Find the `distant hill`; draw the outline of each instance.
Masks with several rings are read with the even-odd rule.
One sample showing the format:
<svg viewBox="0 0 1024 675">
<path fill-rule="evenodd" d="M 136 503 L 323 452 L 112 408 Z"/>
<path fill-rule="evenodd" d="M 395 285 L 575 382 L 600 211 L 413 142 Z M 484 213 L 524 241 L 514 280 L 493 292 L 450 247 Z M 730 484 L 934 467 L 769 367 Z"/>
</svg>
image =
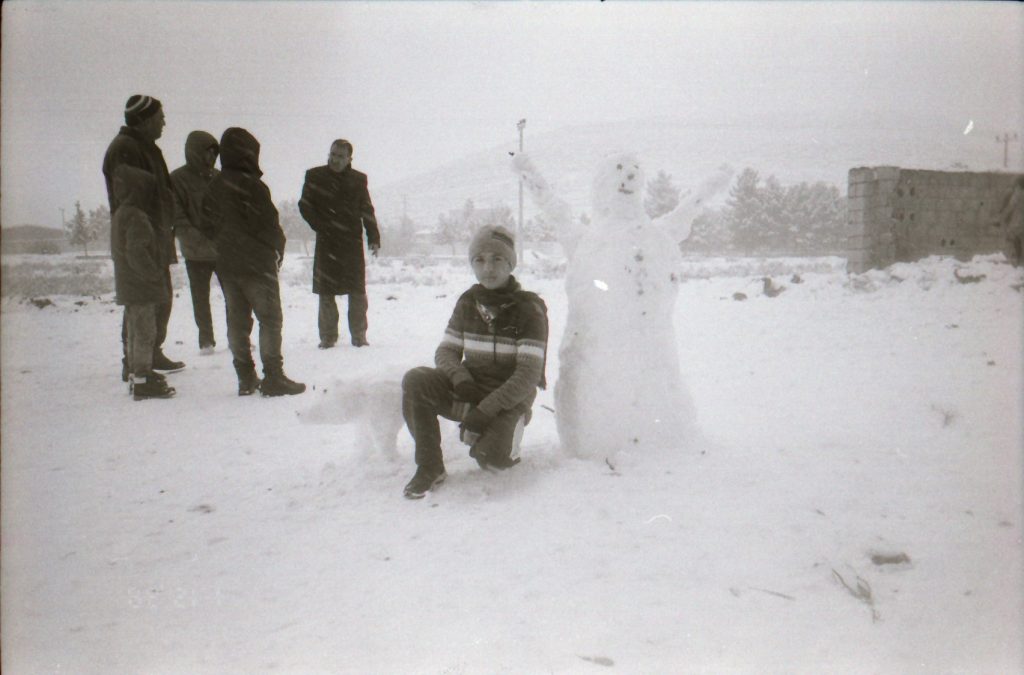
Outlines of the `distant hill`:
<svg viewBox="0 0 1024 675">
<path fill-rule="evenodd" d="M 937 118 L 910 118 L 884 113 L 829 121 L 807 110 L 798 116 L 738 114 L 732 119 L 660 119 L 573 126 L 550 133 L 525 137 L 526 151 L 575 212 L 589 212 L 591 178 L 601 157 L 614 150 L 635 151 L 646 164 L 649 177 L 664 169 L 684 191 L 725 162 L 739 171 L 750 165 L 764 177 L 772 174 L 784 184 L 822 181 L 835 185 L 845 194 L 849 169 L 862 166 L 891 165 L 917 169 L 1000 171 L 1003 151 L 994 139 L 996 131 L 979 128 L 966 133 L 968 121 Z M 509 169 L 510 144 L 468 155 L 435 170 L 371 189 L 379 217 L 385 227 L 397 222 L 405 203 L 409 216 L 418 224 L 430 228 L 437 220 L 438 214 L 459 208 L 470 198 L 479 209 L 505 204 L 518 212 L 518 182 Z M 527 198 L 524 209 L 525 219 L 533 216 L 533 209 Z"/>
<path fill-rule="evenodd" d="M 4 227 L 0 228 L 0 236 L 3 240 L 8 241 L 40 240 L 45 239 L 65 239 L 66 235 L 64 231 L 57 228 L 35 225 L 16 225 L 18 226 Z"/>
<path fill-rule="evenodd" d="M 69 247 L 65 232 L 60 229 L 36 225 L 16 225 L 18 226 L 4 227 L 0 228 L 0 252 L 7 254 L 25 253 L 44 254 L 56 254 L 66 251 Z"/>
</svg>

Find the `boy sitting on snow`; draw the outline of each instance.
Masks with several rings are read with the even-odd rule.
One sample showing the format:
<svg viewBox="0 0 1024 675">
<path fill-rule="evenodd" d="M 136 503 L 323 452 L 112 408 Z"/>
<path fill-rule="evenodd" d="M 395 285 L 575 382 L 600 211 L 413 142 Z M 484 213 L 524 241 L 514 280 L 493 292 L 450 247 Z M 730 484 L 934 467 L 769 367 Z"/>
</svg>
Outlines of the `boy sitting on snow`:
<svg viewBox="0 0 1024 675">
<path fill-rule="evenodd" d="M 545 303 L 537 294 L 522 290 L 512 273 L 517 261 L 513 235 L 501 226 L 484 226 L 474 235 L 469 247 L 469 260 L 478 282 L 459 297 L 435 356 L 436 368 L 420 367 L 408 371 L 402 381 L 402 413 L 415 443 L 416 474 L 403 490 L 406 498 L 418 499 L 446 478 L 440 439 L 438 416 L 461 422 L 462 440 L 471 446 L 470 453 L 482 467 L 504 469 L 519 462 L 518 447 L 523 429 L 529 418 L 537 387 L 543 388 L 548 329 Z"/>
</svg>

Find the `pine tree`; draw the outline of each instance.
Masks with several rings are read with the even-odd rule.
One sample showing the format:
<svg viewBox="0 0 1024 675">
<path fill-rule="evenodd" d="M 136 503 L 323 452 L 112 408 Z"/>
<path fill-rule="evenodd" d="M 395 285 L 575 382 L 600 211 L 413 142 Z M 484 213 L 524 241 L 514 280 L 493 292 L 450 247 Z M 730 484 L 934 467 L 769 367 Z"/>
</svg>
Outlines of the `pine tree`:
<svg viewBox="0 0 1024 675">
<path fill-rule="evenodd" d="M 88 226 L 94 233 L 94 240 L 101 242 L 110 242 L 111 232 L 111 219 L 109 210 L 107 206 L 102 205 L 97 208 L 90 211 L 88 217 Z"/>
<path fill-rule="evenodd" d="M 84 255 L 88 258 L 88 243 L 96 239 L 96 231 L 90 227 L 90 223 L 81 207 L 80 202 L 76 200 L 75 207 L 75 214 L 64 225 L 70 244 L 74 246 L 82 246 L 84 250 Z"/>
<path fill-rule="evenodd" d="M 672 183 L 672 176 L 660 169 L 658 173 L 654 179 L 647 182 L 646 191 L 647 193 L 644 200 L 644 207 L 647 214 L 651 219 L 657 218 L 674 210 L 679 205 L 680 189 Z"/>
<path fill-rule="evenodd" d="M 761 244 L 761 223 L 763 216 L 763 206 L 759 192 L 760 177 L 757 171 L 748 167 L 743 170 L 730 190 L 730 196 L 726 203 L 726 218 L 733 235 L 733 240 L 738 247 L 748 252 L 755 250 Z"/>
</svg>

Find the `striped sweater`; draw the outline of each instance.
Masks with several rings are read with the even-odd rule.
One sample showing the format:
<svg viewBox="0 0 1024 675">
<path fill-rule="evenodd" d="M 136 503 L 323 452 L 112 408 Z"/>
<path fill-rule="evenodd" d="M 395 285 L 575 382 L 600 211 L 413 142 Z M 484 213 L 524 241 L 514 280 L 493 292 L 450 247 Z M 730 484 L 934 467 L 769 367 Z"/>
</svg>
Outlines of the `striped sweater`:
<svg viewBox="0 0 1024 675">
<path fill-rule="evenodd" d="M 435 353 L 435 365 L 448 376 L 453 385 L 472 380 L 489 393 L 477 406 L 482 413 L 493 416 L 504 410 L 517 408 L 525 412 L 529 410 L 536 395 L 536 388 L 545 386 L 544 375 L 548 330 L 546 306 L 538 295 L 521 289 L 513 276 L 506 287 L 493 292 L 476 283 L 459 298 L 440 344 Z"/>
</svg>

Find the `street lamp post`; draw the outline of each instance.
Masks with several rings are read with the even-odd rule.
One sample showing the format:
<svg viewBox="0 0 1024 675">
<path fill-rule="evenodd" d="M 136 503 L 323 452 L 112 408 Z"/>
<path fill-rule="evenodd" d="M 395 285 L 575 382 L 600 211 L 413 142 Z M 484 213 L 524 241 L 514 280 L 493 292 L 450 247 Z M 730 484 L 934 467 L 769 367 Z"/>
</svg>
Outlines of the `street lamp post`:
<svg viewBox="0 0 1024 675">
<path fill-rule="evenodd" d="M 519 185 L 519 213 L 516 236 L 516 250 L 517 256 L 521 261 L 522 256 L 523 214 L 523 180 L 520 176 Z M 517 123 L 517 127 L 519 134 L 519 144 L 518 149 L 521 154 L 523 150 L 523 133 L 526 123 L 526 119 L 524 118 Z"/>
</svg>

